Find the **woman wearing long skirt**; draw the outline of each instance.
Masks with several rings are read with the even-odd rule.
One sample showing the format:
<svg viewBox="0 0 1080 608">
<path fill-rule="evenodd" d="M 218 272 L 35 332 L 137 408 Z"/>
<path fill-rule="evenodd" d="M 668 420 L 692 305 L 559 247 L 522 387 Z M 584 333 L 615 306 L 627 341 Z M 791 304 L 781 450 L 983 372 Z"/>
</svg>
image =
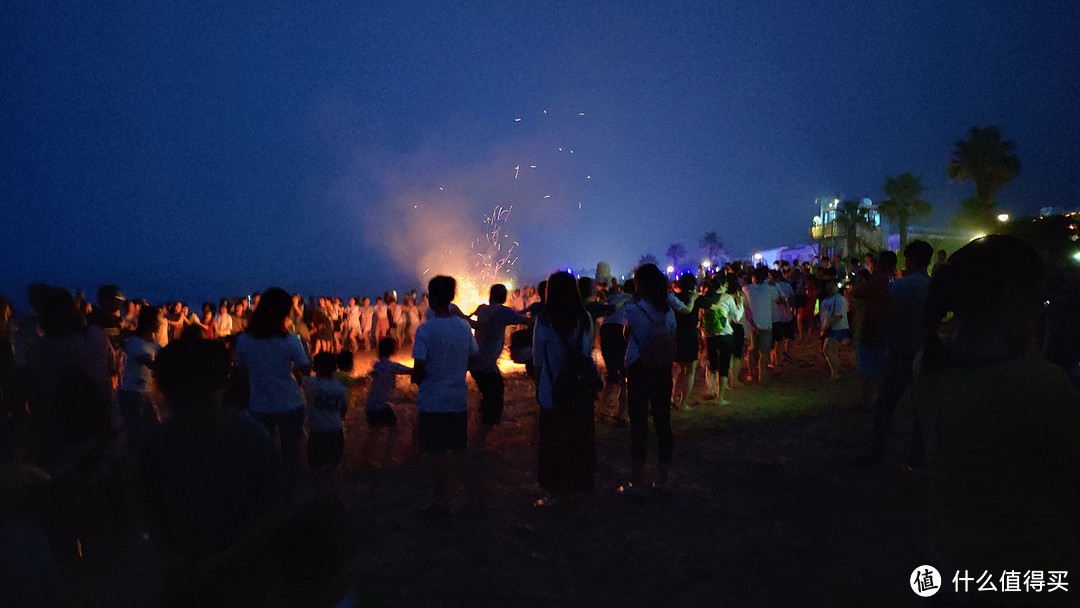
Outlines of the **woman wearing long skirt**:
<svg viewBox="0 0 1080 608">
<path fill-rule="evenodd" d="M 594 340 L 593 324 L 583 305 L 574 277 L 561 271 L 548 279 L 544 310 L 540 314 L 534 333 L 534 361 L 539 369 L 538 399 L 540 404 L 538 482 L 546 496 L 535 503 L 539 507 L 557 506 L 562 501 L 593 489 L 596 458 L 596 449 L 593 404 L 560 402 L 553 394 L 553 388 L 568 354 L 576 350 L 586 357 L 591 357 Z"/>
</svg>

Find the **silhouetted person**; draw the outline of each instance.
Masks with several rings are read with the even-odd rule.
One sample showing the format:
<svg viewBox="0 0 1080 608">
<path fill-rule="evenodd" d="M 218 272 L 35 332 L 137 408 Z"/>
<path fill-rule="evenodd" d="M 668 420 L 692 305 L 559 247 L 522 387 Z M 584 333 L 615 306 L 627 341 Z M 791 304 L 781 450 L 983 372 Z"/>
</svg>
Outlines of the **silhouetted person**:
<svg viewBox="0 0 1080 608">
<path fill-rule="evenodd" d="M 556 506 L 564 499 L 593 489 L 596 458 L 596 449 L 593 400 L 596 395 L 587 393 L 564 395 L 557 390 L 564 363 L 572 356 L 590 358 L 594 340 L 593 323 L 585 308 L 574 278 L 570 273 L 561 272 L 549 276 L 546 287 L 546 305 L 534 328 L 534 355 L 540 379 L 537 394 L 540 406 L 538 460 L 538 482 L 546 495 L 534 504 L 539 507 Z"/>
<path fill-rule="evenodd" d="M 246 415 L 231 408 L 223 408 L 215 396 L 225 385 L 228 372 L 228 354 L 221 342 L 202 340 L 181 340 L 169 344 L 156 355 L 154 375 L 171 417 L 152 431 L 141 449 L 141 478 L 152 532 L 169 552 L 166 598 L 176 606 L 215 605 L 262 605 L 261 595 L 262 556 L 252 548 L 265 523 L 273 517 L 283 498 L 283 479 L 280 461 L 264 428 Z"/>
<path fill-rule="evenodd" d="M 1006 570 L 1041 571 L 1049 582 L 1050 571 L 1076 572 L 1080 562 L 1080 396 L 1062 370 L 1032 351 L 1032 338 L 1044 304 L 1043 262 L 1031 246 L 1011 236 L 993 235 L 976 240 L 957 251 L 931 281 L 926 308 L 926 344 L 913 385 L 916 406 L 926 432 L 927 461 L 931 484 L 935 553 L 931 562 L 944 574 L 967 569 L 974 578 L 985 570 L 999 575 Z M 1025 594 L 977 593 L 973 584 L 966 599 L 990 602 L 1063 605 L 1058 593 Z M 950 311 L 953 320 L 939 325 Z"/>
<path fill-rule="evenodd" d="M 672 366 L 675 356 L 676 316 L 669 303 L 667 279 L 655 264 L 645 264 L 635 271 L 636 301 L 623 307 L 619 313 L 626 322 L 628 346 L 625 357 L 627 372 L 628 408 L 631 430 L 632 482 L 620 488 L 622 495 L 640 496 L 643 490 L 649 419 L 651 413 L 657 438 L 658 466 L 658 486 L 666 489 L 674 442 L 670 421 L 672 385 Z"/>
<path fill-rule="evenodd" d="M 475 331 L 475 336 L 479 351 L 469 359 L 469 370 L 481 394 L 481 430 L 477 439 L 480 447 L 483 448 L 486 437 L 492 428 L 501 422 L 504 406 L 504 380 L 497 364 L 505 343 L 506 327 L 526 323 L 527 319 L 517 311 L 505 305 L 507 298 L 507 288 L 501 284 L 494 284 L 489 291 L 489 303 L 479 305 L 473 314 L 477 320 L 470 322 Z"/>
<path fill-rule="evenodd" d="M 882 384 L 873 408 L 873 432 L 868 461 L 879 461 L 883 458 L 889 438 L 894 410 L 911 382 L 913 361 L 924 342 L 924 311 L 930 278 L 927 272 L 933 253 L 933 247 L 925 241 L 915 240 L 904 249 L 906 276 L 891 283 L 889 287 L 889 312 L 886 336 L 887 352 Z M 919 421 L 915 416 L 910 449 L 907 461 L 908 467 L 917 467 L 922 465 L 923 441 Z"/>
<path fill-rule="evenodd" d="M 140 312 L 137 328 L 125 341 L 123 346 L 126 357 L 123 378 L 118 388 L 117 397 L 118 404 L 124 423 L 129 448 L 136 447 L 145 435 L 158 421 L 158 415 L 152 399 L 152 388 L 151 371 L 156 353 L 161 349 L 155 338 L 161 323 L 160 314 L 157 308 L 147 307 Z"/>
</svg>

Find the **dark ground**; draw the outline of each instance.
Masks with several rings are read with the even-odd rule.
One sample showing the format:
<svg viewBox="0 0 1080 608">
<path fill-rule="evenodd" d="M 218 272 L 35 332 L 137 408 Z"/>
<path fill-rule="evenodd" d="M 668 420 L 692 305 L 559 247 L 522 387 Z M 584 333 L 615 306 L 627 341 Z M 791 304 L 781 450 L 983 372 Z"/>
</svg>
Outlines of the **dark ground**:
<svg viewBox="0 0 1080 608">
<path fill-rule="evenodd" d="M 768 385 L 740 387 L 728 394 L 733 405 L 720 409 L 702 404 L 674 416 L 676 443 L 673 492 L 668 496 L 650 495 L 641 503 L 617 495 L 616 488 L 630 479 L 629 429 L 616 427 L 605 418 L 597 427 L 599 457 L 596 494 L 571 508 L 544 511 L 531 506 L 536 497 L 534 441 L 537 409 L 528 377 L 518 372 L 507 378 L 507 420 L 489 437 L 492 498 L 487 516 L 462 508 L 448 521 L 420 512 L 431 496 L 428 468 L 408 444 L 413 422 L 415 389 L 400 378 L 401 463 L 379 469 L 356 467 L 356 452 L 365 430 L 361 411 L 350 413 L 347 428 L 346 512 L 336 515 L 313 515 L 330 524 L 343 551 L 342 578 L 320 581 L 304 605 L 330 606 L 351 588 L 370 605 L 423 606 L 917 606 L 926 604 L 910 590 L 907 580 L 914 568 L 928 562 L 929 494 L 925 473 L 900 467 L 902 438 L 910 431 L 908 408 L 902 408 L 894 438 L 895 452 L 878 469 L 845 466 L 869 438 L 869 414 L 850 411 L 858 390 L 850 353 L 845 353 L 846 373 L 840 382 L 830 383 L 815 339 L 798 343 L 794 357 Z M 161 559 L 154 542 L 141 540 L 137 524 L 103 523 L 86 543 L 86 557 L 68 572 L 78 606 L 155 606 L 161 599 Z M 471 407 L 479 396 L 470 392 Z"/>
</svg>

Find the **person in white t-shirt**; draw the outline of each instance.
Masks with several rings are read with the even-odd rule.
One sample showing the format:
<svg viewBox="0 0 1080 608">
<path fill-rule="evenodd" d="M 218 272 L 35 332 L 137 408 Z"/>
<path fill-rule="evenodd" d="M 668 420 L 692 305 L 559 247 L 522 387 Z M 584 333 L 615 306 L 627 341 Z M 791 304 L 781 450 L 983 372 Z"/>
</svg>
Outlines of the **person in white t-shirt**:
<svg viewBox="0 0 1080 608">
<path fill-rule="evenodd" d="M 360 346 L 361 350 L 367 350 L 371 348 L 371 344 L 373 325 L 373 318 L 375 310 L 369 297 L 364 297 L 361 301 L 359 315 L 360 323 L 359 327 L 360 339 Z"/>
<path fill-rule="evenodd" d="M 254 311 L 246 332 L 238 337 L 234 355 L 236 366 L 247 374 L 250 388 L 249 408 L 252 415 L 262 423 L 273 438 L 276 429 L 280 435 L 280 453 L 288 480 L 288 491 L 291 499 L 300 470 L 299 449 L 304 420 L 303 399 L 295 375 L 305 376 L 310 369 L 310 359 L 298 336 L 287 331 L 285 323 L 293 307 L 293 301 L 288 292 L 278 288 L 271 288 L 262 294 L 261 301 Z"/>
<path fill-rule="evenodd" d="M 373 316 L 374 338 L 376 344 L 383 338 L 387 336 L 390 329 L 387 304 L 385 304 L 383 297 L 376 298 L 373 310 Z"/>
<path fill-rule="evenodd" d="M 848 340 L 848 328 L 847 302 L 842 294 L 838 293 L 838 288 L 833 269 L 828 269 L 824 282 L 825 297 L 819 305 L 819 311 L 821 323 L 820 335 L 823 340 L 823 352 L 830 370 L 830 380 L 835 381 L 839 379 L 840 368 L 839 353 L 839 346 Z"/>
<path fill-rule="evenodd" d="M 790 346 L 795 337 L 796 329 L 794 306 L 795 292 L 790 282 L 791 270 L 788 266 L 784 271 L 774 271 L 772 284 L 780 291 L 784 299 L 782 304 L 774 300 L 772 319 L 772 329 L 773 347 L 771 353 L 771 363 L 774 368 L 778 367 L 781 361 L 791 363 Z"/>
<path fill-rule="evenodd" d="M 214 330 L 216 338 L 225 338 L 231 335 L 234 331 L 232 315 L 229 310 L 230 304 L 229 300 L 224 298 L 220 300 L 216 313 L 212 317 Z"/>
<path fill-rule="evenodd" d="M 760 383 L 767 379 L 767 363 L 772 344 L 773 305 L 785 303 L 784 294 L 773 284 L 768 283 L 769 269 L 761 265 L 753 271 L 753 284 L 743 287 L 746 297 L 745 318 L 748 328 L 748 336 L 750 340 L 749 352 L 747 356 L 748 376 L 755 376 Z"/>
<path fill-rule="evenodd" d="M 342 341 L 343 349 L 356 351 L 360 349 L 361 333 L 360 315 L 361 311 L 357 298 L 353 297 L 348 299 L 348 303 L 343 312 L 342 335 Z"/>
<path fill-rule="evenodd" d="M 152 397 L 153 389 L 151 367 L 157 353 L 161 348 L 155 338 L 161 325 L 160 312 L 157 308 L 146 306 L 140 312 L 135 333 L 128 337 L 124 343 L 124 372 L 117 394 L 117 403 L 124 422 L 128 448 L 136 448 L 146 434 L 158 423 L 158 416 Z"/>
<path fill-rule="evenodd" d="M 341 501 L 339 468 L 344 452 L 344 418 L 347 412 L 349 397 L 348 389 L 341 383 L 334 379 L 333 375 L 337 368 L 335 356 L 327 351 L 315 355 L 312 366 L 316 375 L 303 377 L 303 392 L 306 403 L 308 435 L 307 456 L 309 468 L 317 473 L 323 492 L 337 502 Z"/>
<path fill-rule="evenodd" d="M 460 470 L 475 499 L 483 506 L 485 489 L 472 470 L 463 467 L 462 456 L 467 447 L 468 431 L 467 388 L 466 375 L 469 357 L 478 353 L 479 349 L 466 318 L 452 312 L 451 304 L 456 292 L 456 281 L 451 277 L 439 275 L 430 280 L 428 287 L 430 310 L 424 323 L 419 327 L 413 348 L 414 382 L 418 384 L 417 403 L 418 412 L 417 433 L 420 451 L 428 456 L 433 471 L 435 502 L 430 508 L 433 513 L 446 514 L 450 504 L 449 492 L 452 470 Z"/>
</svg>

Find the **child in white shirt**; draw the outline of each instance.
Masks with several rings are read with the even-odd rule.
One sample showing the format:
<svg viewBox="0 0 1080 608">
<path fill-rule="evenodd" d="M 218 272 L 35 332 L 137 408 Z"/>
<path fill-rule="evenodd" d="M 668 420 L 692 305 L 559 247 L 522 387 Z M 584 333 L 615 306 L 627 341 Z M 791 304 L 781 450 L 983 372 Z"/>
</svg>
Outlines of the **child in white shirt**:
<svg viewBox="0 0 1080 608">
<path fill-rule="evenodd" d="M 344 452 L 344 420 L 349 400 L 348 388 L 332 378 L 337 368 L 335 355 L 323 351 L 313 358 L 314 377 L 303 378 L 303 391 L 306 403 L 307 424 L 309 432 L 307 450 L 309 469 L 318 472 L 324 491 L 328 489 L 332 498 L 340 503 L 340 478 L 338 469 Z"/>
</svg>

